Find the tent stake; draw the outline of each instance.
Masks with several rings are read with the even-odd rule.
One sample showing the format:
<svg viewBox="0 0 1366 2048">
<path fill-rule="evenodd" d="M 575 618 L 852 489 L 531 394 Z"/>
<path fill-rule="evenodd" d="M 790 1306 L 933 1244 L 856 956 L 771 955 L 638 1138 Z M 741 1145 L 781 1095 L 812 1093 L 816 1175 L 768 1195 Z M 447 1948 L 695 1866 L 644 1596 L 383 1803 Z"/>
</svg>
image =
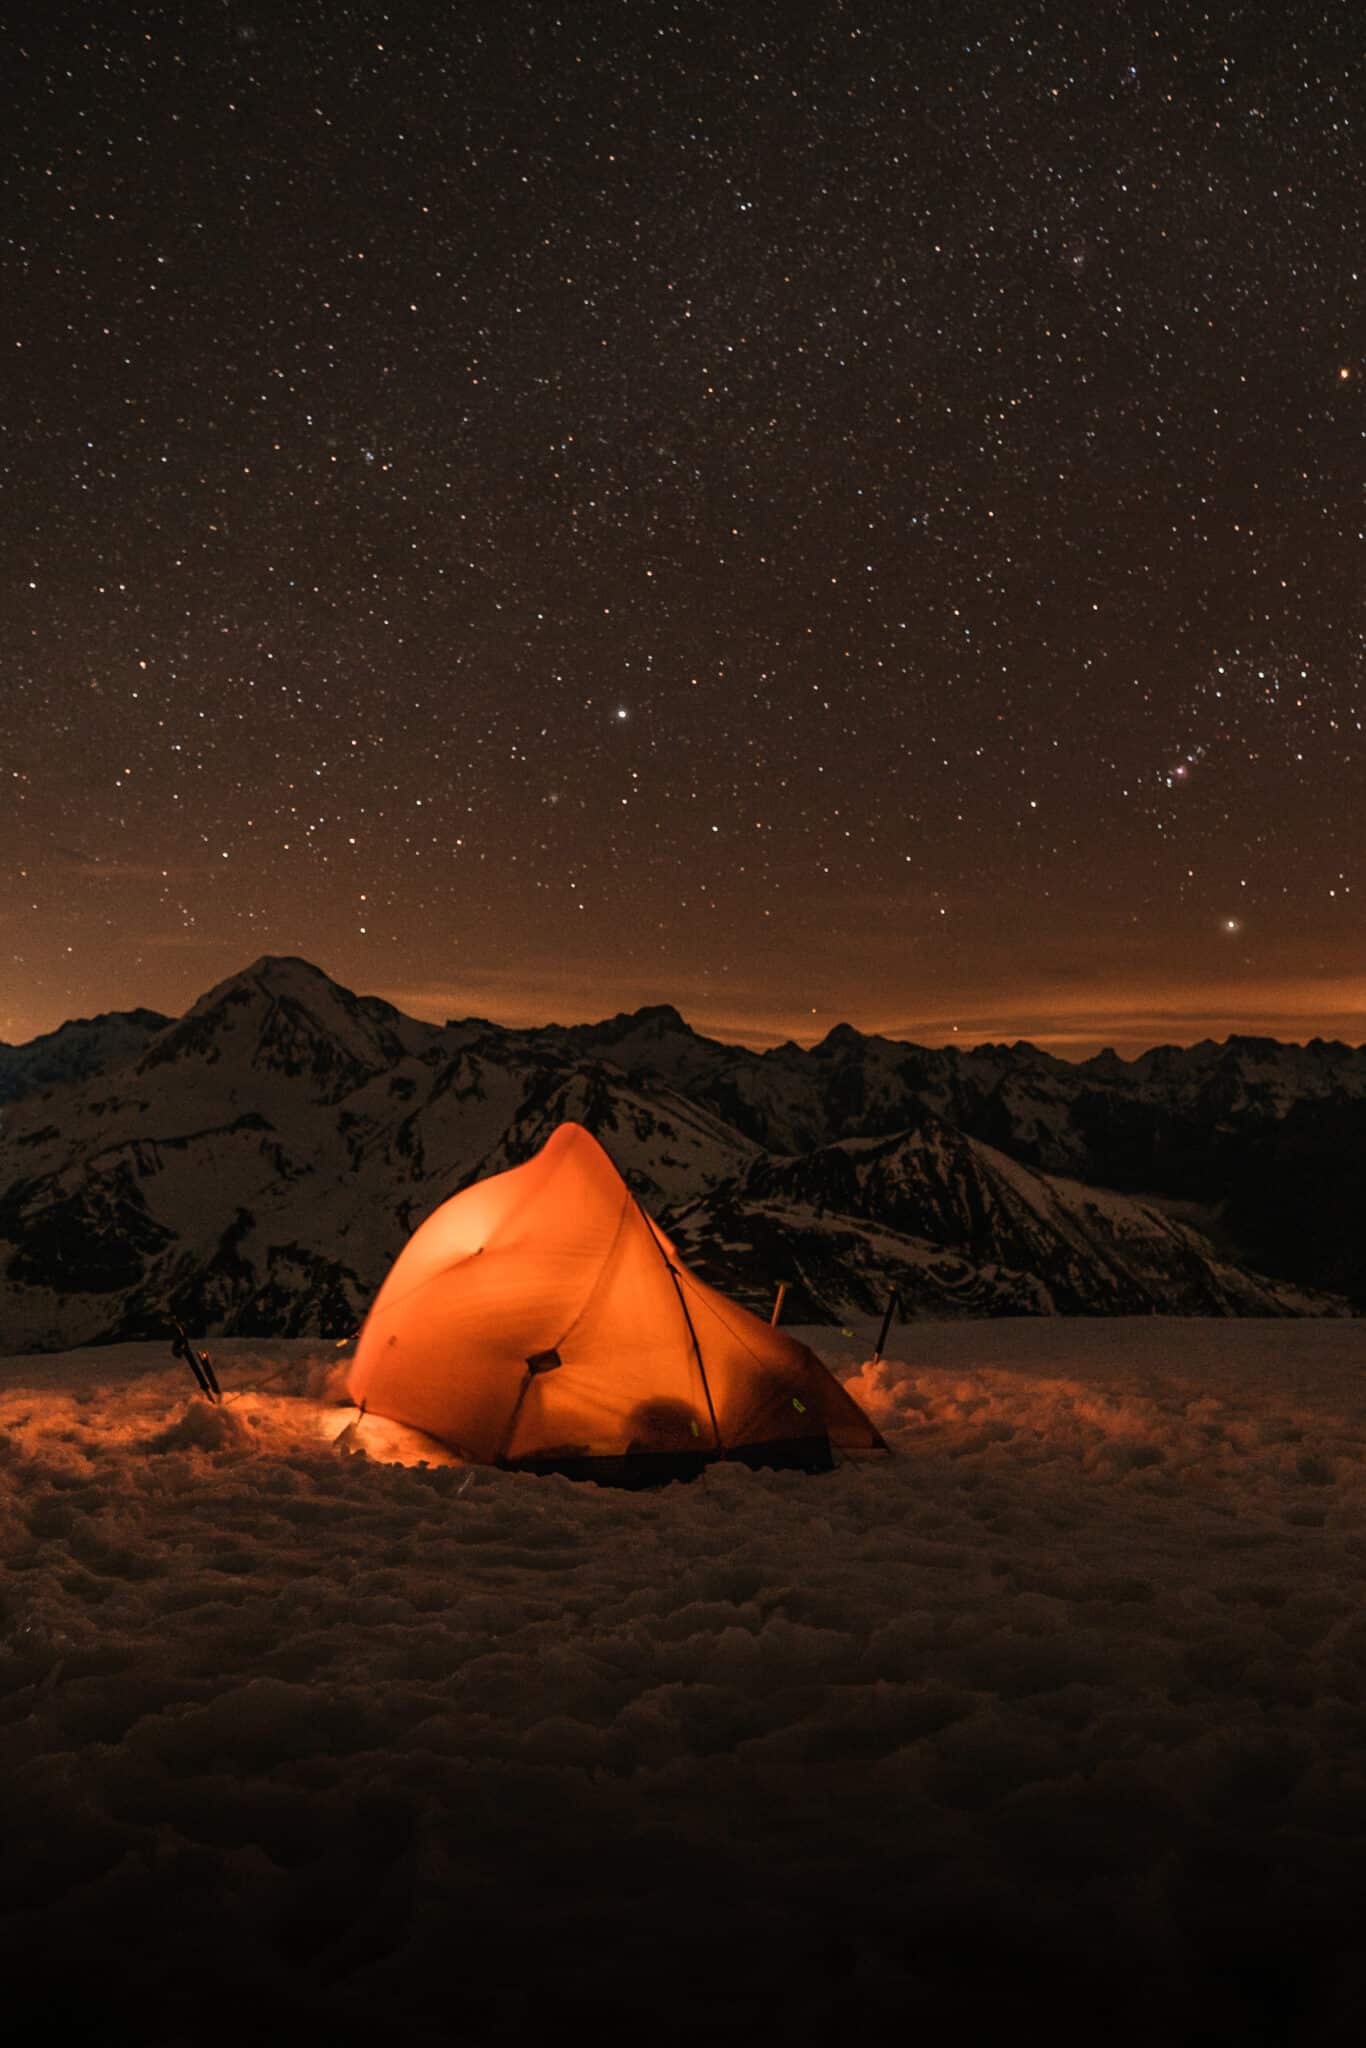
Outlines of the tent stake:
<svg viewBox="0 0 1366 2048">
<path fill-rule="evenodd" d="M 898 1306 L 898 1292 L 893 1287 L 882 1323 L 873 1357 L 873 1362 L 879 1361 L 882 1357 L 894 1313 Z"/>
<path fill-rule="evenodd" d="M 785 1295 L 789 1287 L 789 1282 L 783 1280 L 778 1283 L 776 1296 L 770 1319 L 770 1326 L 777 1327 Z"/>
</svg>

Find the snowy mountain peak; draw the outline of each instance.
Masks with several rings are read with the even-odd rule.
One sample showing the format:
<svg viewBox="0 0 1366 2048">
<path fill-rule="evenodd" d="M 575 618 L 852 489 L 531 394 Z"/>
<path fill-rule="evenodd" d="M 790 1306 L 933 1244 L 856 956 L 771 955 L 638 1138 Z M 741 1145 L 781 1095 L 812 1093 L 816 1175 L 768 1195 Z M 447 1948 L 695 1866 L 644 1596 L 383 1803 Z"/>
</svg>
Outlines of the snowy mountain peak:
<svg viewBox="0 0 1366 2048">
<path fill-rule="evenodd" d="M 207 992 L 193 1007 L 197 1009 L 221 1000 L 236 987 L 249 986 L 259 989 L 274 997 L 316 1001 L 330 997 L 354 1000 L 350 992 L 332 980 L 324 971 L 300 956 L 264 954 L 240 971 L 228 977 Z"/>
<path fill-rule="evenodd" d="M 671 1004 L 645 1005 L 632 1012 L 621 1012 L 595 1025 L 581 1028 L 592 1032 L 596 1038 L 604 1041 L 647 1033 L 659 1036 L 672 1032 L 694 1035 L 680 1012 Z"/>
<path fill-rule="evenodd" d="M 1128 1064 L 1113 1047 L 1107 1046 L 1083 1064 L 1086 1071 L 1095 1075 L 1110 1078 L 1117 1078 L 1127 1072 Z"/>
<path fill-rule="evenodd" d="M 812 1046 L 811 1051 L 816 1057 L 856 1052 L 870 1041 L 847 1021 L 841 1021 L 832 1027 L 819 1042 Z"/>
<path fill-rule="evenodd" d="M 673 1005 L 657 1004 L 622 1013 L 598 1023 L 527 1033 L 528 1041 L 551 1039 L 577 1057 L 609 1061 L 629 1072 L 647 1072 L 670 1086 L 690 1088 L 702 1074 L 713 1072 L 717 1061 L 732 1058 L 734 1049 L 720 1046 L 696 1033 Z"/>
<path fill-rule="evenodd" d="M 180 1020 L 160 1034 L 139 1064 L 142 1073 L 184 1060 L 213 1066 L 221 1061 L 292 1080 L 306 1079 L 315 1100 L 334 1101 L 407 1055 L 427 1049 L 439 1036 L 436 1028 L 408 1018 L 378 997 L 357 997 L 304 960 L 286 956 L 266 956 L 207 991 Z"/>
<path fill-rule="evenodd" d="M 688 1263 L 759 1310 L 779 1273 L 793 1285 L 797 1315 L 833 1320 L 878 1310 L 894 1285 L 905 1313 L 1279 1315 L 1314 1308 L 1308 1298 L 1225 1262 L 1194 1230 L 1148 1203 L 1037 1173 L 927 1114 L 917 1130 L 877 1139 L 846 1140 L 794 1158 L 757 1158 L 740 1183 L 723 1184 L 668 1219 L 670 1234 Z"/>
<path fill-rule="evenodd" d="M 69 1084 L 135 1059 L 171 1020 L 156 1011 L 140 1008 L 125 1012 L 103 1013 L 93 1018 L 71 1020 L 23 1045 L 12 1046 L 0 1043 L 0 1102 L 9 1101 L 53 1087 Z"/>
</svg>

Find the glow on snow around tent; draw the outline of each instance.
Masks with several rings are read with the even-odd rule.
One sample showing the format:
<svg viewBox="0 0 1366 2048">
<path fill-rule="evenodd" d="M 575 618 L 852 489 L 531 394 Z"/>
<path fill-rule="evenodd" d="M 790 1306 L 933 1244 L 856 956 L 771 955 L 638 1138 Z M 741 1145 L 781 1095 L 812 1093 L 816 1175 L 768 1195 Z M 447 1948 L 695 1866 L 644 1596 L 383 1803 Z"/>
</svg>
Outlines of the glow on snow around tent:
<svg viewBox="0 0 1366 2048">
<path fill-rule="evenodd" d="M 644 1213 L 602 1147 L 582 1126 L 565 1122 L 532 1159 L 454 1195 L 422 1223 L 390 1270 L 361 1332 L 347 1384 L 358 1408 L 435 1439 L 473 1462 L 546 1470 L 624 1483 L 688 1476 L 716 1457 L 828 1470 L 834 1452 L 886 1451 L 883 1437 L 810 1349 L 718 1293 L 684 1266 L 668 1238 Z"/>
<path fill-rule="evenodd" d="M 815 1488 L 801 1473 L 716 1461 L 695 1484 L 634 1493 L 484 1468 L 329 1453 L 319 1434 L 347 1366 L 325 1340 L 213 1340 L 223 1405 L 208 1402 L 164 1341 L 0 1359 L 0 1550 L 5 1603 L 6 1834 L 0 1921 L 12 2035 L 240 2048 L 268 2011 L 295 2040 L 428 2039 L 458 1980 L 462 2038 L 540 2040 L 552 2015 L 625 2014 L 601 2040 L 752 2038 L 756 2010 L 786 2043 L 879 2040 L 929 2016 L 959 2039 L 994 2040 L 1033 2006 L 1053 2041 L 1143 2048 L 1157 2041 L 1262 2042 L 1267 1964 L 1322 2023 L 1274 2036 L 1308 2044 L 1355 2039 L 1366 1983 L 1358 1904 L 1366 1889 L 1362 1730 L 1366 1435 L 1361 1321 L 1139 1318 L 915 1322 L 898 1355 L 868 1366 L 875 1326 L 803 1332 L 887 1433 L 897 1457 L 849 1462 Z M 651 2030 L 664 1985 L 674 2026 Z M 847 1947 L 830 1953 L 831 1900 Z"/>
</svg>

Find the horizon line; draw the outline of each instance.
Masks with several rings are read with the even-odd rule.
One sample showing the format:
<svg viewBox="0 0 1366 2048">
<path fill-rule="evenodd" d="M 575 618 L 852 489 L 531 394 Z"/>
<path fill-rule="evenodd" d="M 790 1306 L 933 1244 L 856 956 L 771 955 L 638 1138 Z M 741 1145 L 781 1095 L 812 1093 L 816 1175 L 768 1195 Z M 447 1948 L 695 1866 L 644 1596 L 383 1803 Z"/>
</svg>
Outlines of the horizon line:
<svg viewBox="0 0 1366 2048">
<path fill-rule="evenodd" d="M 964 1027 L 934 1017 L 890 1025 L 860 1025 L 845 1013 L 819 1032 L 806 1034 L 767 1024 L 745 1024 L 732 1016 L 696 1024 L 674 1001 L 654 1001 L 568 1021 L 562 1015 L 528 1014 L 520 1005 L 502 1003 L 457 1012 L 458 987 L 438 984 L 357 991 L 302 955 L 267 953 L 215 981 L 168 1021 L 174 1024 L 216 990 L 275 962 L 297 963 L 348 994 L 373 996 L 414 1021 L 438 1028 L 484 1023 L 509 1033 L 582 1030 L 662 1010 L 671 1011 L 693 1036 L 759 1053 L 790 1045 L 808 1053 L 840 1030 L 913 1048 L 971 1053 L 989 1049 L 1032 1050 L 1066 1065 L 1081 1066 L 1107 1054 L 1129 1066 L 1160 1050 L 1190 1051 L 1203 1044 L 1221 1046 L 1236 1040 L 1262 1041 L 1290 1049 L 1339 1044 L 1349 1051 L 1366 1051 L 1366 1042 L 1342 1031 L 1365 1020 L 1354 1010 L 1332 1010 L 1321 1026 L 1304 1035 L 1304 1015 L 1232 1016 L 1203 1009 L 1148 1013 L 1145 1030 L 1133 1028 L 1140 1016 L 1104 1015 L 1102 1005 L 1071 1017 L 1059 1016 L 1056 1028 L 1040 1030 L 1037 1011 L 1016 1022 L 977 1015 Z M 129 1009 L 111 1008 L 69 1017 L 26 1038 L 0 1042 L 0 1049 L 16 1053 L 73 1025 L 131 1013 Z M 166 1014 L 148 1003 L 131 1007 Z M 1177 1035 L 1160 1035 L 1165 1020 Z"/>
</svg>

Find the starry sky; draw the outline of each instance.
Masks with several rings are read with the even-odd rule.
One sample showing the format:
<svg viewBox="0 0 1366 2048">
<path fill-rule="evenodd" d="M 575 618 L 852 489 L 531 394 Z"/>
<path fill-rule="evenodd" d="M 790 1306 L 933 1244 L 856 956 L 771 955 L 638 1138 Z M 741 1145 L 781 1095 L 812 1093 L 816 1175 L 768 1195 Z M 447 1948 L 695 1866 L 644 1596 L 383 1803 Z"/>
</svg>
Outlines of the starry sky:
<svg viewBox="0 0 1366 2048">
<path fill-rule="evenodd" d="M 72 1015 L 143 1004 L 173 1012 L 263 952 L 294 953 L 421 1016 L 574 1021 L 664 1001 L 718 1037 L 815 1040 L 839 1020 L 936 1044 L 1025 1037 L 1070 1056 L 1243 1031 L 1366 1038 L 1366 586 L 1365 27 L 1357 0 L 1224 7 L 984 0 L 489 0 L 147 5 L 18 0 L 0 26 L 0 783 L 0 1038 L 18 1042 Z"/>
</svg>

